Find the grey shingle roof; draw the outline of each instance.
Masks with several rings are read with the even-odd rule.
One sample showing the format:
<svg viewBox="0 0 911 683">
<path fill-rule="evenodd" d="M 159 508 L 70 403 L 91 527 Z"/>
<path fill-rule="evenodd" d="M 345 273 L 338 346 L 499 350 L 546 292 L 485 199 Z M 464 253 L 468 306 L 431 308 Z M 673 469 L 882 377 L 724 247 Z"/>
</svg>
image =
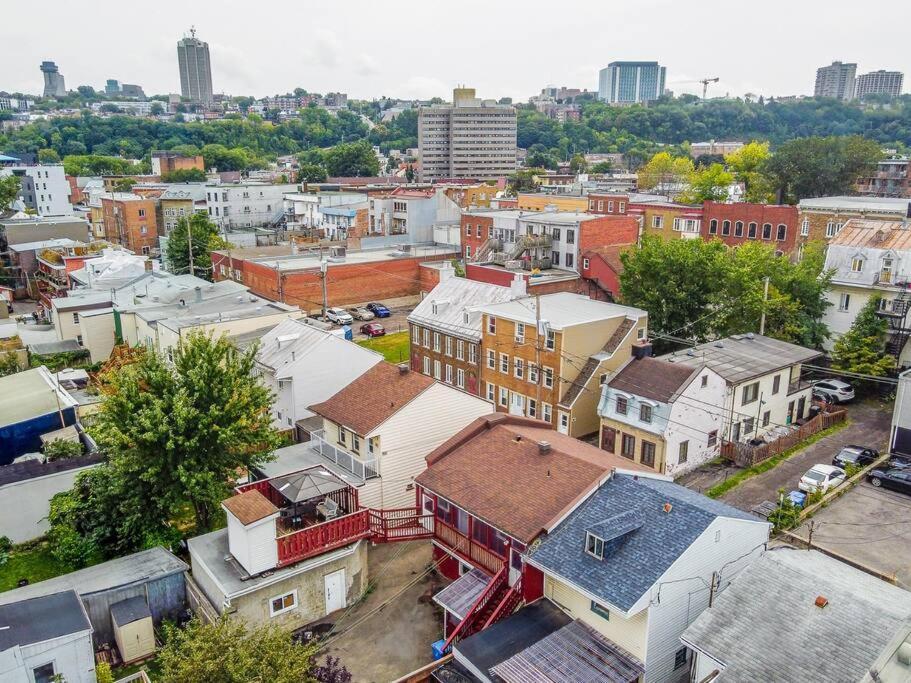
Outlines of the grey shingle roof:
<svg viewBox="0 0 911 683">
<path fill-rule="evenodd" d="M 91 627 L 78 597 L 73 590 L 69 590 L 44 596 L 27 599 L 0 606 L 0 653 L 16 645 L 23 646 L 38 643 L 84 631 L 91 631 Z"/>
<path fill-rule="evenodd" d="M 859 682 L 895 634 L 911 616 L 911 593 L 889 584 L 818 552 L 782 547 L 767 552 L 737 576 L 717 598 L 713 607 L 704 611 L 684 633 L 681 639 L 717 660 L 724 666 L 723 679 L 732 683 L 763 681 L 824 681 L 835 683 Z M 820 594 L 828 600 L 828 605 L 821 609 L 813 603 Z"/>
<path fill-rule="evenodd" d="M 758 519 L 724 504 L 706 498 L 672 482 L 617 473 L 529 553 L 532 562 L 576 585 L 614 607 L 627 611 L 641 598 L 718 516 L 761 522 Z M 598 528 L 611 519 L 617 519 L 626 534 L 606 544 L 604 558 L 600 560 L 585 552 L 586 531 Z M 665 503 L 671 503 L 671 512 L 664 512 Z"/>
</svg>

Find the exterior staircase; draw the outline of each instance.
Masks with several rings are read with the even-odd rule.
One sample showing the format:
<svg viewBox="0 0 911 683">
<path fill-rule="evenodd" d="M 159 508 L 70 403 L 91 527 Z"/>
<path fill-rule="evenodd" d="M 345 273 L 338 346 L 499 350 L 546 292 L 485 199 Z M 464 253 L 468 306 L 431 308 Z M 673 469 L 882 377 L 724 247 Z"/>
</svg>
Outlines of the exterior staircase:
<svg viewBox="0 0 911 683">
<path fill-rule="evenodd" d="M 484 242 L 479 249 L 472 260 L 472 262 L 484 262 L 488 260 L 493 252 L 497 251 L 502 248 L 501 242 L 499 239 L 490 237 Z"/>
<path fill-rule="evenodd" d="M 513 613 L 522 602 L 521 579 L 510 587 L 508 582 L 509 572 L 509 565 L 505 563 L 478 598 L 466 615 L 449 636 L 443 646 L 443 653 L 449 652 L 453 644 L 482 630 Z"/>
<path fill-rule="evenodd" d="M 911 308 L 911 291 L 905 286 L 893 301 L 891 311 L 882 310 L 877 312 L 880 316 L 887 318 L 889 324 L 888 337 L 886 344 L 886 351 L 897 359 L 899 358 L 911 333 L 907 319 L 908 313 Z"/>
<path fill-rule="evenodd" d="M 560 405 L 564 407 L 571 407 L 573 403 L 587 386 L 601 364 L 601 360 L 596 356 L 591 356 L 587 361 L 560 401 Z M 600 352 L 609 355 L 614 353 L 636 324 L 636 320 L 625 318 L 611 336 Z"/>
</svg>

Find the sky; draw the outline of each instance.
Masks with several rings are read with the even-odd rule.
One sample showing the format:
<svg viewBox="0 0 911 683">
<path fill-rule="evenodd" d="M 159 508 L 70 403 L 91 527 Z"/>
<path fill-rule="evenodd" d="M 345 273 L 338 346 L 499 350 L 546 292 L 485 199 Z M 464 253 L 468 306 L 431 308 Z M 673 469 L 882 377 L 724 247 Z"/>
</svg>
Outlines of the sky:
<svg viewBox="0 0 911 683">
<path fill-rule="evenodd" d="M 858 63 L 858 74 L 880 69 L 906 72 L 905 92 L 911 91 L 911 50 L 907 49 L 907 27 L 911 21 L 911 1 L 889 0 L 876 4 L 843 0 L 767 0 L 749 3 L 711 0 L 522 0 L 476 1 L 347 0 L 343 2 L 222 0 L 215 2 L 160 0 L 140 5 L 132 2 L 48 0 L 39 4 L 4 2 L 2 22 L 6 27 L 0 64 L 0 91 L 40 93 L 43 87 L 40 61 L 55 60 L 70 90 L 84 84 L 100 89 L 108 78 L 141 85 L 149 95 L 179 92 L 176 43 L 194 24 L 199 38 L 209 43 L 214 92 L 261 97 L 303 88 L 311 92 L 345 91 L 350 98 L 370 99 L 382 96 L 409 98 L 450 97 L 452 88 L 460 84 L 476 88 L 479 97 L 523 101 L 549 85 L 597 90 L 598 70 L 615 60 L 656 60 L 667 68 L 667 87 L 676 93 L 701 93 L 700 78 L 719 77 L 721 82 L 709 86 L 709 96 L 755 94 L 769 96 L 812 94 L 816 68 L 836 60 Z"/>
</svg>

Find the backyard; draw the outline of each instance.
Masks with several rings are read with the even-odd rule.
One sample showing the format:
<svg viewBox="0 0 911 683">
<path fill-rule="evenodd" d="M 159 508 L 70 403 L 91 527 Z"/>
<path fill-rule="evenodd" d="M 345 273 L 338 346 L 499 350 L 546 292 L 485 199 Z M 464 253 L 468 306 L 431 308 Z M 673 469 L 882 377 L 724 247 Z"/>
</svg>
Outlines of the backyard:
<svg viewBox="0 0 911 683">
<path fill-rule="evenodd" d="M 409 336 L 407 331 L 403 331 L 383 336 L 357 341 L 360 345 L 378 352 L 382 354 L 387 361 L 391 363 L 399 363 L 408 362 L 409 356 Z"/>
<path fill-rule="evenodd" d="M 6 562 L 0 565 L 0 592 L 16 588 L 20 580 L 27 579 L 29 583 L 34 583 L 54 577 L 72 571 L 74 568 L 56 559 L 53 555 L 49 544 L 45 541 L 40 540 L 33 542 L 13 547 Z"/>
</svg>

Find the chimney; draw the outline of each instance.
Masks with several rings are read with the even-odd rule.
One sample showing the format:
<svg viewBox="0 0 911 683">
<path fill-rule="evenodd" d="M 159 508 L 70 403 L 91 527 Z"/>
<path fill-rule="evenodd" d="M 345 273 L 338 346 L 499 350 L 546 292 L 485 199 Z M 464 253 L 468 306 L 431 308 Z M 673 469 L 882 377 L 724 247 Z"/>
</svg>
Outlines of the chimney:
<svg viewBox="0 0 911 683">
<path fill-rule="evenodd" d="M 451 278 L 455 277 L 455 270 L 452 265 L 452 264 L 445 260 L 441 265 L 439 272 L 439 283 L 445 282 Z"/>
<path fill-rule="evenodd" d="M 673 507 L 671 503 L 665 503 L 663 507 L 664 514 L 665 513 L 669 513 L 671 512 Z"/>
<path fill-rule="evenodd" d="M 513 278 L 510 284 L 510 288 L 513 298 L 521 298 L 527 296 L 527 283 L 523 275 L 516 273 Z"/>
<path fill-rule="evenodd" d="M 541 441 L 537 443 L 538 449 L 540 455 L 546 455 L 550 453 L 551 449 L 551 444 L 546 441 Z"/>
<path fill-rule="evenodd" d="M 200 286 L 196 286 L 194 289 L 195 293 L 195 300 L 198 304 L 198 302 L 202 302 L 203 298 L 202 294 L 202 290 Z"/>
<path fill-rule="evenodd" d="M 398 365 L 399 373 L 400 375 L 404 375 L 408 373 L 410 370 L 409 364 L 403 363 Z"/>
<path fill-rule="evenodd" d="M 820 595 L 815 598 L 814 604 L 819 608 L 825 608 L 828 604 L 828 599 L 824 596 Z"/>
<path fill-rule="evenodd" d="M 641 341 L 633 344 L 631 348 L 632 357 L 638 360 L 647 357 L 651 357 L 653 354 L 652 344 L 645 341 Z"/>
</svg>

